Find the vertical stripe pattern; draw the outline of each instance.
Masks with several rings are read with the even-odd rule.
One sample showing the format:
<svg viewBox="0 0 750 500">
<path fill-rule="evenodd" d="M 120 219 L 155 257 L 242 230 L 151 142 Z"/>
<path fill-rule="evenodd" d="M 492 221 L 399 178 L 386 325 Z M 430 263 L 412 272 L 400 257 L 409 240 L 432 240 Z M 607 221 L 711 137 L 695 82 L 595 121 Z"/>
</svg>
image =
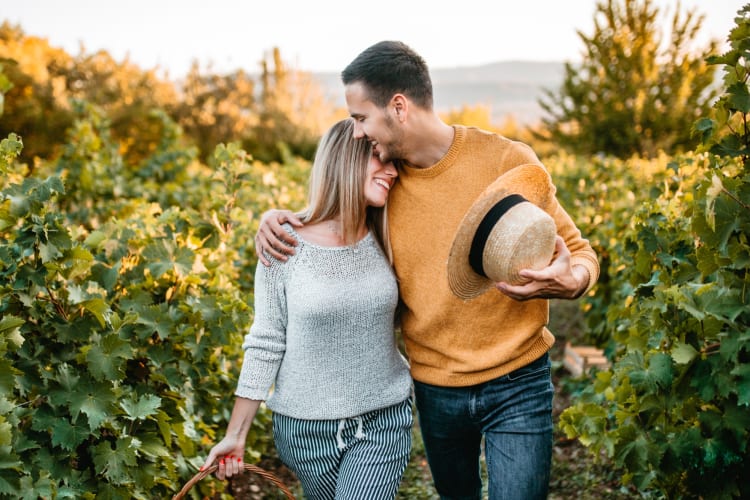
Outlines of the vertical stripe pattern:
<svg viewBox="0 0 750 500">
<path fill-rule="evenodd" d="M 273 418 L 275 444 L 280 458 L 299 478 L 307 500 L 390 500 L 394 498 L 408 461 L 411 448 L 412 397 L 403 402 L 386 408 L 366 413 L 357 417 L 337 420 L 305 420 L 274 413 Z"/>
</svg>

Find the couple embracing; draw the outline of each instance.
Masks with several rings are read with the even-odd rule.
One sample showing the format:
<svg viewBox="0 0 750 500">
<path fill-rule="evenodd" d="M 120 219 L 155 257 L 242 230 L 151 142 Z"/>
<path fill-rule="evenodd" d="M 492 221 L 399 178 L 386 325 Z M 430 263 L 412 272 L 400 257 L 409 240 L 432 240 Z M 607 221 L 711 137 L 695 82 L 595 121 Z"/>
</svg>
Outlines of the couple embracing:
<svg viewBox="0 0 750 500">
<path fill-rule="evenodd" d="M 483 439 L 490 499 L 539 499 L 547 497 L 551 461 L 553 390 L 548 352 L 555 339 L 548 329 L 548 298 L 576 299 L 591 289 L 600 274 L 595 252 L 555 197 L 555 186 L 531 147 L 484 130 L 444 123 L 434 111 L 431 79 L 425 60 L 402 42 L 382 41 L 358 55 L 341 74 L 350 117 L 334 125 L 320 140 L 311 172 L 308 205 L 301 214 L 277 209 L 265 214 L 255 240 L 260 263 L 256 268 L 254 322 L 244 341 L 245 356 L 226 437 L 212 448 L 203 467 L 219 461 L 218 478 L 242 472 L 245 437 L 262 400 L 273 412 L 274 438 L 280 458 L 296 473 L 309 499 L 392 499 L 396 495 L 411 449 L 412 397 L 415 402 L 426 453 L 437 492 L 444 499 L 482 499 L 480 460 Z M 393 333 L 398 321 L 409 363 L 400 353 Z"/>
</svg>

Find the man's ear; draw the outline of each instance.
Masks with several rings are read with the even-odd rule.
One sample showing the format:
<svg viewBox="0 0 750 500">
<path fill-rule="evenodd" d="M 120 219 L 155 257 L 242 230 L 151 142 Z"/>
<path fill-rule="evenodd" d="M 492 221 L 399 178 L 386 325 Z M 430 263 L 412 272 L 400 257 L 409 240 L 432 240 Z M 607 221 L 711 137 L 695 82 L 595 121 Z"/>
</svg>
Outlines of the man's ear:
<svg viewBox="0 0 750 500">
<path fill-rule="evenodd" d="M 390 106 L 399 122 L 405 121 L 408 112 L 409 104 L 408 99 L 403 94 L 397 93 L 392 97 L 390 102 Z"/>
</svg>

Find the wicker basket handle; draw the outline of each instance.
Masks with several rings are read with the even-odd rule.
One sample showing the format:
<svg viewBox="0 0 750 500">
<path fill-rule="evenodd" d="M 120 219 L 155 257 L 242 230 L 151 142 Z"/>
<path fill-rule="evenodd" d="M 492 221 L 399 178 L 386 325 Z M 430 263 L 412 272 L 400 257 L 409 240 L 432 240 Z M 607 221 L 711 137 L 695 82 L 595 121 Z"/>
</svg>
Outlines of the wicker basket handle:
<svg viewBox="0 0 750 500">
<path fill-rule="evenodd" d="M 290 500 L 295 500 L 293 495 L 284 483 L 273 474 L 255 465 L 244 463 L 244 469 L 259 475 L 275 484 L 286 496 Z M 182 499 L 193 486 L 198 482 L 215 471 L 218 467 L 218 465 L 213 465 L 208 468 L 195 474 L 195 476 L 189 480 L 177 494 L 173 496 L 173 500 L 177 500 Z"/>
</svg>

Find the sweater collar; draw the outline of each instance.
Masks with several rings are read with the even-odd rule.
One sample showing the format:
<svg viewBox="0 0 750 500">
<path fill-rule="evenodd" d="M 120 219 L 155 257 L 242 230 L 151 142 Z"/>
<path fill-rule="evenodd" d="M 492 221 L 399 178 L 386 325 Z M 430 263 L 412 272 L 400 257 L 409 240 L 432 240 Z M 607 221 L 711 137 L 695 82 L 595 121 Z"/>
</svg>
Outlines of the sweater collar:
<svg viewBox="0 0 750 500">
<path fill-rule="evenodd" d="M 450 147 L 444 156 L 436 163 L 426 168 L 414 168 L 404 161 L 403 166 L 403 175 L 417 177 L 433 177 L 439 175 L 443 172 L 448 169 L 454 164 L 459 152 L 463 146 L 466 136 L 466 127 L 461 125 L 453 125 L 454 131 L 454 137 Z"/>
</svg>

